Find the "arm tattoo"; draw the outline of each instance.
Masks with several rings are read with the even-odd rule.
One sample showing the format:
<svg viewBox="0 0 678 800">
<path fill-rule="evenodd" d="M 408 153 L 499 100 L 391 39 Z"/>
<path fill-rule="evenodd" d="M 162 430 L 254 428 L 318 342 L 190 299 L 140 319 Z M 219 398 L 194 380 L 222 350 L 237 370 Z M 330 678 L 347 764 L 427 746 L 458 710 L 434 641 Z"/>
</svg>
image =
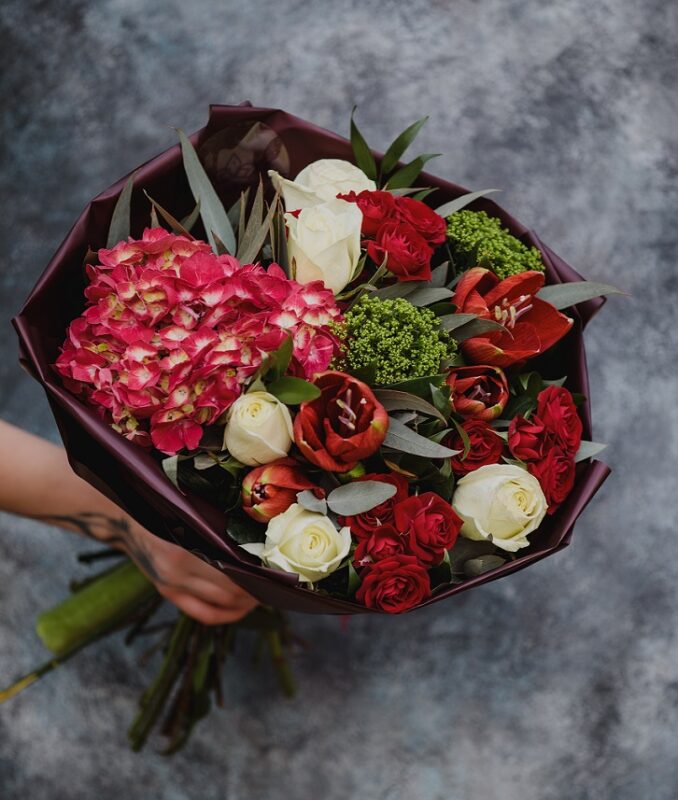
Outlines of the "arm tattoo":
<svg viewBox="0 0 678 800">
<path fill-rule="evenodd" d="M 73 527 L 84 536 L 112 546 L 122 546 L 145 572 L 154 583 L 161 585 L 169 585 L 167 581 L 160 575 L 153 561 L 152 555 L 145 546 L 136 541 L 132 534 L 128 521 L 122 517 L 118 519 L 97 513 L 84 512 L 76 515 L 41 515 L 36 518 L 49 524 L 66 525 Z"/>
</svg>

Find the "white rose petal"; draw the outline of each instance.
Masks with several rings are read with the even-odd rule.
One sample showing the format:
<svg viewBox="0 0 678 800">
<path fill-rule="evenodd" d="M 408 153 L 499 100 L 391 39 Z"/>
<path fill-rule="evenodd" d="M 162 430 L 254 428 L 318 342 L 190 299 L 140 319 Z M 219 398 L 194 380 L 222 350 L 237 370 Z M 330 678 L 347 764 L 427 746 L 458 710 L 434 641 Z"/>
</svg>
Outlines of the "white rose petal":
<svg viewBox="0 0 678 800">
<path fill-rule="evenodd" d="M 540 525 L 547 511 L 547 502 L 538 480 L 523 468 L 516 465 L 495 464 L 482 467 L 468 474 L 459 480 L 451 504 L 464 522 L 460 533 L 465 537 L 476 540 L 491 539 L 496 546 L 510 552 L 514 552 L 529 545 L 527 536 Z"/>
<path fill-rule="evenodd" d="M 288 211 L 294 211 L 335 199 L 337 195 L 354 191 L 358 193 L 364 190 L 374 191 L 377 185 L 364 174 L 359 168 L 347 161 L 338 159 L 320 159 L 310 164 L 299 173 L 294 181 L 284 178 L 273 170 L 268 173 L 276 190 L 282 194 L 285 206 Z"/>
<path fill-rule="evenodd" d="M 349 553 L 351 545 L 350 527 L 344 527 L 338 530 L 327 516 L 320 513 L 308 511 L 300 505 L 295 503 L 284 512 L 270 520 L 266 533 L 265 544 L 242 545 L 243 549 L 258 556 L 266 566 L 283 571 L 296 574 L 302 582 L 314 583 L 334 572 Z"/>
<path fill-rule="evenodd" d="M 362 213 L 356 204 L 337 199 L 302 209 L 298 216 L 285 214 L 288 231 L 288 254 L 294 279 L 303 284 L 319 279 L 337 295 L 353 278 L 361 254 L 360 235 L 362 224 Z"/>
<path fill-rule="evenodd" d="M 287 455 L 291 447 L 293 436 L 292 419 L 288 408 L 275 397 L 265 391 L 255 391 L 240 396 L 229 409 L 224 436 L 224 447 L 230 454 L 243 463 L 252 466 L 265 464 Z"/>
</svg>

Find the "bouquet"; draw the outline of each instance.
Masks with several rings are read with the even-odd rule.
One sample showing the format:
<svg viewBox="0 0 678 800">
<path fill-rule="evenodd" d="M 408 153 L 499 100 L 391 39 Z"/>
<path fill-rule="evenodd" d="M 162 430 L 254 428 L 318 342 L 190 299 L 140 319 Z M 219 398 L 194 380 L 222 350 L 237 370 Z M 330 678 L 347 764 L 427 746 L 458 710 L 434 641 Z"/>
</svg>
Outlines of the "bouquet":
<svg viewBox="0 0 678 800">
<path fill-rule="evenodd" d="M 546 246 L 487 197 L 493 190 L 469 192 L 422 172 L 430 154 L 402 161 L 426 119 L 417 121 L 397 137 L 382 156 L 369 149 L 352 116 L 350 143 L 282 112 L 245 106 L 213 108 L 207 128 L 155 159 L 94 201 L 84 213 L 16 319 L 25 364 L 45 386 L 74 468 L 156 534 L 177 542 L 222 570 L 266 604 L 257 614 L 277 666 L 282 663 L 282 644 L 291 639 L 284 617 L 267 606 L 320 613 L 404 613 L 521 568 L 568 544 L 575 520 L 609 472 L 593 458 L 603 447 L 592 441 L 582 329 L 614 287 L 583 281 Z M 217 637 L 194 634 L 198 656 L 209 645 L 210 664 L 219 667 Z M 191 648 L 174 637 L 175 661 L 192 671 Z"/>
</svg>

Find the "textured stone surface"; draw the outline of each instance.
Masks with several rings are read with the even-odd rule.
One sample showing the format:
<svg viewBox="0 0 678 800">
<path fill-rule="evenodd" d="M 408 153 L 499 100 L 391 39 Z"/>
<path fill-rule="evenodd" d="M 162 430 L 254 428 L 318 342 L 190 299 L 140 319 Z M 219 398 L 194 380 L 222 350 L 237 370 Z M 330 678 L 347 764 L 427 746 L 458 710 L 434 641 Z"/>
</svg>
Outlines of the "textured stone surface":
<svg viewBox="0 0 678 800">
<path fill-rule="evenodd" d="M 675 77 L 678 6 L 663 0 L 565 0 L 551 4 L 533 0 L 458 0 L 270 2 L 119 0 L 43 2 L 8 0 L 2 3 L 2 260 L 0 290 L 0 415 L 46 436 L 57 436 L 46 404 L 37 386 L 19 370 L 9 321 L 84 203 L 122 174 L 174 141 L 170 124 L 192 130 L 204 124 L 208 102 L 252 101 L 279 106 L 343 133 L 354 101 L 368 139 L 379 147 L 418 115 L 432 114 L 419 143 L 423 151 L 445 153 L 433 169 L 470 187 L 502 186 L 502 202 L 588 277 L 622 285 L 634 298 L 612 300 L 587 333 L 596 439 L 612 443 L 606 455 L 615 472 L 578 525 L 572 548 L 524 572 L 400 620 L 353 619 L 345 632 L 334 618 L 297 618 L 296 625 L 314 646 L 295 661 L 303 695 L 291 703 L 278 700 L 268 672 L 233 671 L 228 708 L 201 725 L 187 750 L 170 762 L 152 753 L 130 755 L 123 739 L 144 675 L 135 664 L 139 651 L 104 642 L 0 710 L 0 797 L 54 800 L 100 797 L 247 800 L 290 797 L 489 800 L 669 800 L 678 796 L 678 562 L 676 558 L 678 446 L 675 361 L 676 151 Z M 61 598 L 79 545 L 75 538 L 0 514 L 0 684 L 43 657 L 30 623 L 40 608 Z"/>
</svg>

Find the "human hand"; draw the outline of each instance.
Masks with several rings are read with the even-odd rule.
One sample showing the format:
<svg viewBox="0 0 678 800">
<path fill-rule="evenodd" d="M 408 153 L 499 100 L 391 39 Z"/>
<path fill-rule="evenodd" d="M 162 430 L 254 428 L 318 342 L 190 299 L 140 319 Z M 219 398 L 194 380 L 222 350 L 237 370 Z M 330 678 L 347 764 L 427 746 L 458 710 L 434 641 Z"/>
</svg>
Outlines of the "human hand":
<svg viewBox="0 0 678 800">
<path fill-rule="evenodd" d="M 155 536 L 135 523 L 127 526 L 127 531 L 120 544 L 134 562 L 154 584 L 158 592 L 187 615 L 206 625 L 216 625 L 238 622 L 258 605 L 258 601 L 242 589 L 225 575 L 196 556 L 177 546 Z"/>
</svg>

